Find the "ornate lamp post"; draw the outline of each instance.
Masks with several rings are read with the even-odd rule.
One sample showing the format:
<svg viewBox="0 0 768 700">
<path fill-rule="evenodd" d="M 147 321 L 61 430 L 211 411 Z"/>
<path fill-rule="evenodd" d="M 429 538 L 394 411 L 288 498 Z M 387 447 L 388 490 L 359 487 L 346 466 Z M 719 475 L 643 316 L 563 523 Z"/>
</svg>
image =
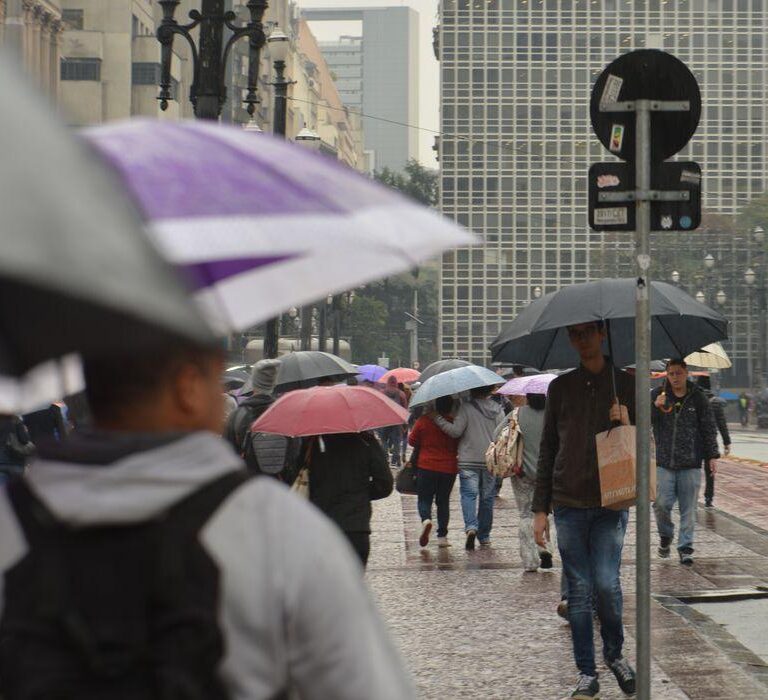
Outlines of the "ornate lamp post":
<svg viewBox="0 0 768 700">
<path fill-rule="evenodd" d="M 748 300 L 747 307 L 747 350 L 748 376 L 749 386 L 752 387 L 754 383 L 753 366 L 752 337 L 752 318 L 753 296 L 753 286 L 756 280 L 756 274 L 752 268 L 748 268 L 744 275 L 744 279 L 747 285 Z"/>
<path fill-rule="evenodd" d="M 540 286 L 536 286 L 533 290 L 533 295 L 534 299 L 538 299 L 541 298 L 542 294 L 542 289 Z"/>
<path fill-rule="evenodd" d="M 196 116 L 201 119 L 218 120 L 226 98 L 225 69 L 230 50 L 235 42 L 246 36 L 249 40 L 249 61 L 248 90 L 244 101 L 248 112 L 252 117 L 259 100 L 257 93 L 259 60 L 260 52 L 266 41 L 262 21 L 267 5 L 267 0 L 250 0 L 245 4 L 250 14 L 250 21 L 244 26 L 236 26 L 237 16 L 233 11 L 225 11 L 225 0 L 202 0 L 201 11 L 193 10 L 189 13 L 190 23 L 181 25 L 175 18 L 175 12 L 181 0 L 158 0 L 164 14 L 156 35 L 161 45 L 161 76 L 159 97 L 161 109 L 165 110 L 172 97 L 171 63 L 174 37 L 179 34 L 189 43 L 192 53 L 194 77 L 189 96 Z M 195 45 L 191 32 L 199 26 L 199 47 Z M 233 33 L 225 44 L 223 37 L 225 26 Z"/>
<path fill-rule="evenodd" d="M 673 270 L 671 274 L 671 279 L 672 283 L 676 286 L 680 286 L 680 281 L 681 277 L 679 271 L 675 270 Z"/>
</svg>

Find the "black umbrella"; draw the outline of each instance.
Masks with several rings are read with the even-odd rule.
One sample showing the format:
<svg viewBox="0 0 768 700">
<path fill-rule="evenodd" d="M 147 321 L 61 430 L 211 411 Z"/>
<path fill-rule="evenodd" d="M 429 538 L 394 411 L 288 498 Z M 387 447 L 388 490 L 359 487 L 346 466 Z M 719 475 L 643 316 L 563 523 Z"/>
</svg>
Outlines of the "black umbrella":
<svg viewBox="0 0 768 700">
<path fill-rule="evenodd" d="M 420 375 L 419 382 L 422 384 L 435 375 L 460 367 L 469 366 L 471 363 L 467 361 L 459 359 L 451 358 L 436 361 L 427 366 Z"/>
<path fill-rule="evenodd" d="M 357 376 L 357 367 L 337 356 L 330 353 L 318 351 L 298 351 L 281 356 L 279 369 L 277 375 L 276 386 L 280 392 L 298 388 L 306 388 L 317 385 L 320 380 L 336 380 L 341 381 L 351 376 Z"/>
<path fill-rule="evenodd" d="M 568 340 L 567 326 L 601 320 L 607 324 L 610 347 L 606 347 L 616 366 L 622 367 L 635 363 L 635 304 L 637 285 L 636 279 L 607 279 L 599 281 L 568 286 L 532 302 L 517 317 L 490 345 L 494 362 L 513 363 L 532 366 L 542 370 L 577 366 L 580 359 Z M 651 359 L 683 357 L 706 344 L 727 339 L 727 320 L 719 313 L 700 303 L 674 285 L 652 281 L 650 295 L 652 334 Z"/>
</svg>

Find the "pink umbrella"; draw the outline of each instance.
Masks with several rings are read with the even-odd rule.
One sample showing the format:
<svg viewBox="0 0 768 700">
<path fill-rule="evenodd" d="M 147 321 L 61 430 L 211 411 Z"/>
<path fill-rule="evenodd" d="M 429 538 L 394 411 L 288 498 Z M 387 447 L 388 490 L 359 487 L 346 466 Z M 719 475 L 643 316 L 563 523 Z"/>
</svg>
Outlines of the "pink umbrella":
<svg viewBox="0 0 768 700">
<path fill-rule="evenodd" d="M 292 391 L 282 396 L 252 424 L 252 430 L 295 437 L 344 433 L 357 433 L 382 427 L 407 423 L 408 411 L 395 403 L 385 395 L 368 387 L 341 385 L 333 385 Z"/>
<path fill-rule="evenodd" d="M 398 383 L 410 384 L 418 380 L 421 373 L 417 370 L 405 367 L 391 369 L 378 380 L 381 383 L 387 383 L 390 376 L 394 376 L 397 379 Z"/>
<path fill-rule="evenodd" d="M 519 377 L 514 378 L 501 387 L 497 392 L 505 395 L 524 395 L 529 393 L 534 394 L 546 394 L 550 383 L 558 375 L 549 374 L 542 374 Z"/>
</svg>

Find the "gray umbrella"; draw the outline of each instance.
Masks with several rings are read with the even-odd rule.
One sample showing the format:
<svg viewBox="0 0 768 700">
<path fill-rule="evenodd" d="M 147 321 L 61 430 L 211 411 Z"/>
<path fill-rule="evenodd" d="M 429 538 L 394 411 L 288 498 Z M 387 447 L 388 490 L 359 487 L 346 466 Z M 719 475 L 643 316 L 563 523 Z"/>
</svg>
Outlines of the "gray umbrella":
<svg viewBox="0 0 768 700">
<path fill-rule="evenodd" d="M 532 302 L 517 317 L 491 344 L 493 362 L 524 364 L 543 370 L 576 366 L 580 362 L 577 353 L 570 345 L 567 334 L 567 326 L 599 320 L 605 321 L 608 327 L 614 365 L 621 367 L 635 363 L 635 334 L 634 329 L 636 279 L 606 279 L 599 281 L 568 286 Z M 650 293 L 652 328 L 651 359 L 683 357 L 706 344 L 727 339 L 727 320 L 719 313 L 700 303 L 674 285 L 652 281 Z"/>
<path fill-rule="evenodd" d="M 7 55 L 0 60 L 0 213 L 0 321 L 3 330 L 0 340 L 0 373 L 17 376 L 46 360 L 75 352 L 107 352 L 156 343 L 163 332 L 208 343 L 213 338 L 182 284 L 144 236 L 140 217 L 107 170 L 61 125 L 51 119 L 51 105 L 29 93 L 20 78 L 22 69 Z"/>
<path fill-rule="evenodd" d="M 318 351 L 298 351 L 281 356 L 276 385 L 279 391 L 284 391 L 297 388 L 305 388 L 316 385 L 321 379 L 335 379 L 342 380 L 357 374 L 357 367 L 337 356 L 330 353 Z"/>
<path fill-rule="evenodd" d="M 468 366 L 472 363 L 464 360 L 453 358 L 436 361 L 427 366 L 421 374 L 419 380 L 422 384 L 435 375 L 464 366 Z"/>
</svg>

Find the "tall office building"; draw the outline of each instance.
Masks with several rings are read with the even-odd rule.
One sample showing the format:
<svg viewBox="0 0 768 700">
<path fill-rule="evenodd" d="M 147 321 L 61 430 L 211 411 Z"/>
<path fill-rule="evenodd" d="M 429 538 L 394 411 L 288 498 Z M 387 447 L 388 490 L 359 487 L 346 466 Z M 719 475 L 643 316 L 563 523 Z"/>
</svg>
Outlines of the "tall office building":
<svg viewBox="0 0 768 700">
<path fill-rule="evenodd" d="M 592 134 L 588 111 L 591 86 L 606 64 L 622 53 L 639 48 L 658 48 L 671 52 L 690 66 L 700 83 L 704 104 L 700 128 L 689 146 L 677 157 L 699 160 L 704 172 L 704 207 L 713 213 L 732 214 L 764 189 L 765 89 L 768 61 L 765 50 L 766 0 L 442 0 L 438 37 L 441 66 L 441 205 L 443 212 L 486 238 L 483 246 L 447 253 L 442 264 L 440 345 L 443 356 L 460 356 L 487 363 L 489 341 L 536 295 L 595 277 L 625 273 L 632 259 L 631 235 L 591 233 L 587 224 L 587 169 L 592 162 L 613 159 Z M 724 307 L 732 323 L 733 351 L 740 374 L 746 363 L 746 296 L 731 278 L 732 297 Z M 741 236 L 711 244 L 719 265 L 706 275 L 735 275 L 745 238 Z M 675 244 L 674 233 L 655 236 L 658 251 Z M 662 253 L 654 266 L 657 277 L 671 274 Z M 716 277 L 709 282 L 713 288 L 730 282 Z"/>
<path fill-rule="evenodd" d="M 418 13 L 407 7 L 303 9 L 301 14 L 311 23 L 322 21 L 360 21 L 362 28 L 361 37 L 352 40 L 321 45 L 325 59 L 337 75 L 337 87 L 346 105 L 374 118 L 363 118 L 364 148 L 372 157 L 374 169 L 386 167 L 401 172 L 409 159 L 418 157 L 418 132 L 411 128 L 403 128 L 403 124 L 415 125 L 418 121 Z M 361 79 L 359 87 L 352 74 L 360 65 Z"/>
</svg>

